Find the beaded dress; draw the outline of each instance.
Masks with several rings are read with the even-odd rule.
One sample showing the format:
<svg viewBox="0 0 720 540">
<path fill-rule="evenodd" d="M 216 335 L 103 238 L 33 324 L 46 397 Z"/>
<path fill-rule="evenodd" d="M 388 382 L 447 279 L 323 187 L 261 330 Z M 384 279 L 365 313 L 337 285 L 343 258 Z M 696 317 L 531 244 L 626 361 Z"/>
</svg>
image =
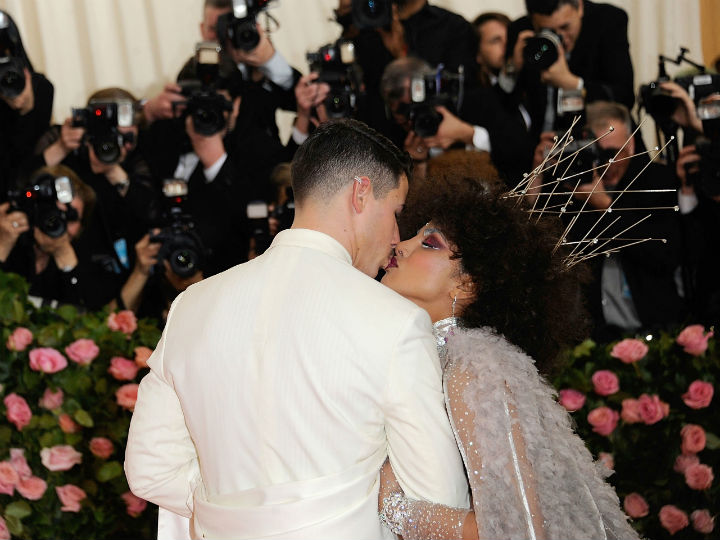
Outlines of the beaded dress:
<svg viewBox="0 0 720 540">
<path fill-rule="evenodd" d="M 446 319 L 434 324 L 444 375 L 444 388 L 447 408 L 453 429 L 467 472 L 480 539 L 637 539 L 638 535 L 628 523 L 613 488 L 603 480 L 610 473 L 601 465 L 595 463 L 580 437 L 573 432 L 569 414 L 554 398 L 555 392 L 539 373 L 530 357 L 489 328 L 463 329 L 457 319 Z M 380 519 L 394 532 L 406 538 L 462 538 L 462 523 L 469 511 L 405 498 L 387 462 L 383 469 Z"/>
</svg>

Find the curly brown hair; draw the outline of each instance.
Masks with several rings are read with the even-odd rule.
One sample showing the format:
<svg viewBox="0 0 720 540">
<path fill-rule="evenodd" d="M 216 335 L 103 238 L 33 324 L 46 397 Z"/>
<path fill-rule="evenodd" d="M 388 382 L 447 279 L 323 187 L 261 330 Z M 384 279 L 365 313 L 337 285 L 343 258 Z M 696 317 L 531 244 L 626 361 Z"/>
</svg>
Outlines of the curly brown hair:
<svg viewBox="0 0 720 540">
<path fill-rule="evenodd" d="M 586 337 L 587 321 L 582 300 L 581 286 L 586 277 L 583 268 L 565 269 L 562 263 L 562 253 L 553 251 L 562 231 L 559 221 L 553 218 L 532 219 L 515 201 L 488 187 L 486 182 L 459 173 L 454 175 L 452 168 L 444 171 L 442 182 L 428 182 L 425 189 L 414 191 L 402 220 L 403 233 L 417 230 L 424 224 L 430 221 L 441 230 L 451 245 L 455 258 L 460 258 L 463 272 L 469 276 L 475 293 L 474 301 L 461 312 L 466 327 L 491 327 L 535 359 L 539 370 L 547 375 L 554 367 L 559 353 L 570 344 L 577 343 Z"/>
</svg>

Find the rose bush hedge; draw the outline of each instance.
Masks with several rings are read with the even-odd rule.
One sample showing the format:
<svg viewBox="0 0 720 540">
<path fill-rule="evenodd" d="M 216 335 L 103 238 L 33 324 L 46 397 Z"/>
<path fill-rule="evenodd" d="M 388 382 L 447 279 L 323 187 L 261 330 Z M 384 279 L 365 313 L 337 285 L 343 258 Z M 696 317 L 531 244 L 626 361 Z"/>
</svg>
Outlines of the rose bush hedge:
<svg viewBox="0 0 720 540">
<path fill-rule="evenodd" d="M 110 313 L 106 311 L 84 314 L 69 306 L 36 309 L 27 300 L 27 284 L 18 276 L 0 273 L 0 322 L 2 333 L 0 345 L 0 539 L 12 537 L 31 539 L 54 538 L 156 538 L 157 510 L 129 492 L 122 466 L 127 433 L 139 381 L 147 371 L 146 360 L 161 334 L 152 321 L 137 321 L 131 312 Z"/>
<path fill-rule="evenodd" d="M 587 341 L 569 353 L 567 366 L 554 381 L 561 403 L 573 415 L 579 434 L 602 463 L 616 472 L 608 479 L 615 487 L 625 510 L 642 536 L 655 539 L 717 538 L 719 530 L 714 523 L 720 510 L 718 481 L 714 478 L 720 463 L 720 410 L 714 392 L 720 380 L 720 363 L 713 334 L 699 325 L 691 325 L 675 335 L 664 334 L 625 339 L 617 343 L 602 345 Z"/>
</svg>

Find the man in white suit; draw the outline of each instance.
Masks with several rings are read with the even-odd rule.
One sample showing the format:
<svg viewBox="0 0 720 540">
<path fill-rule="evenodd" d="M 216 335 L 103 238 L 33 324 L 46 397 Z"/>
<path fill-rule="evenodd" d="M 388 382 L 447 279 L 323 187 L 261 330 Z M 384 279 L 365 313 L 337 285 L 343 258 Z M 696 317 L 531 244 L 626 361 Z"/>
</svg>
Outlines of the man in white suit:
<svg viewBox="0 0 720 540">
<path fill-rule="evenodd" d="M 197 538 L 392 538 L 376 517 L 379 470 L 387 455 L 407 496 L 467 508 L 467 489 L 462 462 L 445 412 L 439 363 L 427 313 L 373 279 L 399 241 L 396 215 L 402 210 L 408 188 L 409 167 L 405 156 L 391 142 L 358 121 L 344 120 L 323 125 L 298 150 L 291 169 L 297 210 L 292 229 L 279 233 L 264 255 L 192 286 L 174 301 L 162 338 L 149 362 L 151 370 L 141 384 L 128 438 L 125 469 L 133 493 L 191 520 L 191 535 Z"/>
</svg>

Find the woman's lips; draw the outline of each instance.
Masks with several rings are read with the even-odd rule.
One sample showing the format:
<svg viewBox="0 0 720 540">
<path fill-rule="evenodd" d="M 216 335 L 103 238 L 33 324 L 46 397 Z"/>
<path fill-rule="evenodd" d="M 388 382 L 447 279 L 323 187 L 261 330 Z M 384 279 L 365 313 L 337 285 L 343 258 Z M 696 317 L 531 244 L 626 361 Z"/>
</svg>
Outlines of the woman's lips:
<svg viewBox="0 0 720 540">
<path fill-rule="evenodd" d="M 385 270 L 387 270 L 391 268 L 396 268 L 397 266 L 396 256 L 392 256 L 389 261 L 385 267 Z"/>
</svg>

